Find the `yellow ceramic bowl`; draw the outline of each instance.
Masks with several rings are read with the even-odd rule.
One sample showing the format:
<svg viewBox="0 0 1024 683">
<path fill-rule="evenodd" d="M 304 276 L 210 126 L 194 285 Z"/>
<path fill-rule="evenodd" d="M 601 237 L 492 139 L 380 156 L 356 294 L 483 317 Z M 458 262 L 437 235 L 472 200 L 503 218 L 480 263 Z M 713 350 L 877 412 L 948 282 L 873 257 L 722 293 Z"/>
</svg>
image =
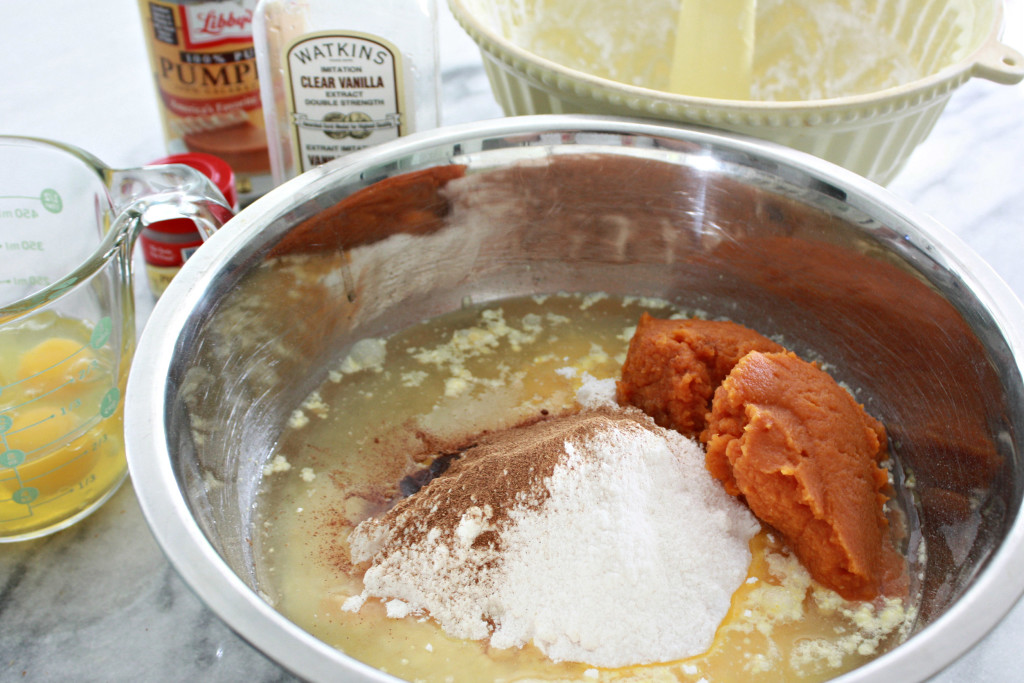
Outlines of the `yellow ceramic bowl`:
<svg viewBox="0 0 1024 683">
<path fill-rule="evenodd" d="M 495 96 L 507 114 L 590 113 L 651 118 L 664 121 L 711 126 L 777 142 L 819 156 L 885 185 L 894 177 L 916 146 L 927 136 L 955 89 L 974 76 L 1009 85 L 1024 79 L 1024 56 L 1000 41 L 1004 10 L 1000 0 L 828 0 L 828 6 L 848 15 L 859 14 L 860 27 L 834 39 L 810 23 L 806 13 L 822 9 L 826 0 L 757 0 L 758 35 L 752 61 L 756 79 L 784 73 L 791 87 L 776 89 L 773 100 L 700 97 L 669 92 L 665 72 L 671 67 L 679 0 L 448 0 L 454 16 L 479 46 Z M 806 70 L 870 66 L 874 75 L 889 68 L 893 56 L 882 49 L 896 50 L 905 70 L 897 84 L 880 77 L 875 89 L 865 89 L 866 76 L 856 83 L 849 73 L 833 74 L 831 87 L 822 87 L 804 78 Z M 803 58 L 784 42 L 792 37 L 809 57 Z"/>
</svg>

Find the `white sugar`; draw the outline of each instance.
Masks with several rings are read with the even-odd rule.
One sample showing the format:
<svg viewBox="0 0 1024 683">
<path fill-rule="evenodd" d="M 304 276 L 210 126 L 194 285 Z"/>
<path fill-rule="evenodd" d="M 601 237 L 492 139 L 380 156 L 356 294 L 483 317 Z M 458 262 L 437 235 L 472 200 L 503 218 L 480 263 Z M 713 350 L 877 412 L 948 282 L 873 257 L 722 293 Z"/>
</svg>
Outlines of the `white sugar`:
<svg viewBox="0 0 1024 683">
<path fill-rule="evenodd" d="M 583 407 L 588 409 L 609 408 L 618 407 L 615 399 L 616 391 L 616 381 L 612 379 L 599 380 L 584 372 L 582 384 L 576 394 L 576 400 Z"/>
</svg>

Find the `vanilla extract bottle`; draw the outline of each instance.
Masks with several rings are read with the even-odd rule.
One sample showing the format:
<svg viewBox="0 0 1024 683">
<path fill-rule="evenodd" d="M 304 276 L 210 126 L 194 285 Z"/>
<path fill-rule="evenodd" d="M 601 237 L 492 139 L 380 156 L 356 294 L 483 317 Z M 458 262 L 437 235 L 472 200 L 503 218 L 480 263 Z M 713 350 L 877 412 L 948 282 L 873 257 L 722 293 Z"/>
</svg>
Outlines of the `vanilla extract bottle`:
<svg viewBox="0 0 1024 683">
<path fill-rule="evenodd" d="M 254 13 L 254 43 L 273 179 L 277 184 L 345 154 L 439 125 L 440 114 L 436 0 L 259 0 Z"/>
</svg>

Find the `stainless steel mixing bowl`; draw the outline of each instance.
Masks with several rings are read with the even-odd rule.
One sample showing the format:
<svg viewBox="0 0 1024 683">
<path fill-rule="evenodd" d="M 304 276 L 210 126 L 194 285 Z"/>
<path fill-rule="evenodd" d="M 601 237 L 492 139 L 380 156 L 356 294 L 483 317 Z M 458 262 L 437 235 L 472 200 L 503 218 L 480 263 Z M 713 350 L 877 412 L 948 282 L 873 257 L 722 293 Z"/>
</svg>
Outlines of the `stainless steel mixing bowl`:
<svg viewBox="0 0 1024 683">
<path fill-rule="evenodd" d="M 286 183 L 244 211 L 189 260 L 157 305 L 140 344 L 128 388 L 126 423 L 128 455 L 134 486 L 156 538 L 183 579 L 232 629 L 283 666 L 310 680 L 391 680 L 295 627 L 262 599 L 251 546 L 253 501 L 262 466 L 296 405 L 325 378 L 328 365 L 362 337 L 380 336 L 472 301 L 565 290 L 666 297 L 783 337 L 797 353 L 821 355 L 888 429 L 912 516 L 919 515 L 920 533 L 908 542 L 928 548 L 920 579 L 921 611 L 915 634 L 893 651 L 841 678 L 845 681 L 922 681 L 966 651 L 1000 620 L 1024 590 L 1024 522 L 1020 517 L 1024 480 L 1024 389 L 1020 367 L 1024 310 L 1006 286 L 952 234 L 874 184 L 836 167 L 793 150 L 722 134 L 584 116 L 513 118 L 432 132 L 352 155 Z M 305 253 L 336 253 L 341 264 L 334 276 L 297 285 L 283 275 L 288 262 Z M 476 189 L 453 196 L 445 185 L 472 174 Z"/>
</svg>

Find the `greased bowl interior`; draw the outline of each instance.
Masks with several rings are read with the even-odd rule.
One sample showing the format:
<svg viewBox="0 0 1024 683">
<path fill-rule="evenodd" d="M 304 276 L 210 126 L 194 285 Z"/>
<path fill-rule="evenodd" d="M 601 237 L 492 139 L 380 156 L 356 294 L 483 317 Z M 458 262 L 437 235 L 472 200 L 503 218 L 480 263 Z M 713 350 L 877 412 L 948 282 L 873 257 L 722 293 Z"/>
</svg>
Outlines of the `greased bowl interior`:
<svg viewBox="0 0 1024 683">
<path fill-rule="evenodd" d="M 253 501 L 262 467 L 297 404 L 324 379 L 328 367 L 361 338 L 388 334 L 464 304 L 515 296 L 575 290 L 662 297 L 784 337 L 794 351 L 828 358 L 838 379 L 859 388 L 858 397 L 887 427 L 927 554 L 920 578 L 921 610 L 915 633 L 895 650 L 840 678 L 844 681 L 922 681 L 970 648 L 1008 611 L 1024 589 L 1024 525 L 1021 518 L 1024 391 L 1020 367 L 1022 307 L 1005 285 L 952 234 L 871 182 L 800 152 L 731 135 L 613 118 L 542 115 L 475 124 L 416 135 L 341 159 L 287 183 L 243 211 L 191 258 L 159 302 L 142 338 L 129 382 L 126 413 L 127 452 L 134 485 L 147 520 L 170 561 L 197 595 L 241 636 L 292 672 L 310 680 L 393 680 L 296 628 L 262 598 L 252 548 Z M 343 252 L 345 265 L 332 277 L 240 306 L 252 277 L 273 278 L 293 254 Z M 480 219 L 450 224 L 445 178 L 476 173 L 487 183 L 468 210 Z M 381 200 L 354 212 L 346 198 L 359 191 Z"/>
<path fill-rule="evenodd" d="M 786 87 L 772 101 L 724 99 L 677 94 L 666 90 L 679 0 L 601 0 L 583 5 L 566 0 L 448 0 L 454 16 L 478 46 L 496 99 L 508 115 L 582 113 L 645 117 L 673 123 L 705 125 L 777 142 L 822 157 L 884 185 L 894 178 L 914 149 L 927 137 L 953 92 L 973 76 L 1009 84 L 1024 79 L 1024 56 L 1001 42 L 1002 0 L 887 0 L 879 3 L 853 0 L 759 2 L 757 11 L 778 15 L 765 19 L 766 33 L 755 40 L 753 74 L 767 82 L 780 80 L 772 72 L 801 83 L 800 72 L 814 64 L 886 66 L 890 58 L 877 50 L 879 41 L 893 45 L 914 75 L 889 86 L 864 90 L 865 76 L 860 89 L 834 92 L 811 87 Z M 802 43 L 787 32 L 793 25 L 806 25 L 808 9 L 827 5 L 864 15 L 867 27 L 862 40 L 811 43 L 803 56 L 792 54 Z"/>
</svg>

